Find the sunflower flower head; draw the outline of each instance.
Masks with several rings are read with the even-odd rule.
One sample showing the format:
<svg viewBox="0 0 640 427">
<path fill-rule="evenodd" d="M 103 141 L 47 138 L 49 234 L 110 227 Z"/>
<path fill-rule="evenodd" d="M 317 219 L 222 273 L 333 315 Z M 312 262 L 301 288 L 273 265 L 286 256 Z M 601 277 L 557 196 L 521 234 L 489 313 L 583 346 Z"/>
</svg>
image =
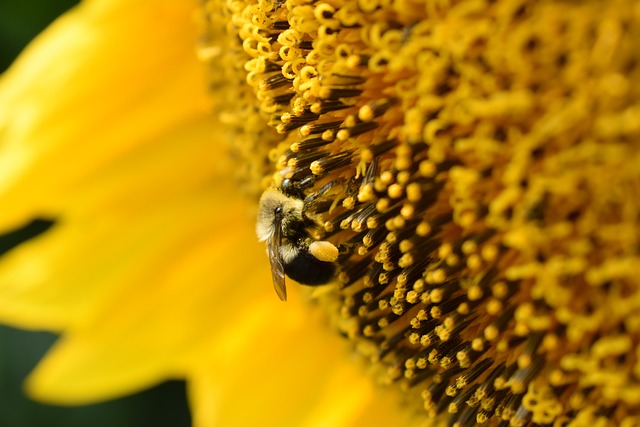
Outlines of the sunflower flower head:
<svg viewBox="0 0 640 427">
<path fill-rule="evenodd" d="M 631 0 L 574 2 L 476 1 L 402 1 L 208 0 L 203 18 L 210 30 L 201 51 L 216 52 L 221 39 L 213 34 L 225 23 L 224 48 L 230 61 L 210 60 L 211 67 L 229 71 L 224 81 L 243 88 L 240 102 L 235 102 L 230 138 L 248 160 L 255 189 L 283 185 L 284 179 L 302 186 L 317 225 L 314 233 L 340 247 L 338 286 L 318 297 L 344 335 L 370 360 L 381 379 L 416 397 L 427 416 L 442 416 L 455 426 L 477 425 L 636 425 L 640 403 L 640 67 L 640 4 Z"/>
</svg>

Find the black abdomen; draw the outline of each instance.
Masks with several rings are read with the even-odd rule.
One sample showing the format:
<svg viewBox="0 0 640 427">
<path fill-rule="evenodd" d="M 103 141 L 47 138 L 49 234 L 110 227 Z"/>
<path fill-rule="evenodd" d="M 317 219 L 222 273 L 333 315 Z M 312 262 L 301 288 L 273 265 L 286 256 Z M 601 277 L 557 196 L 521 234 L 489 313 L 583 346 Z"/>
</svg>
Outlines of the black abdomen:
<svg viewBox="0 0 640 427">
<path fill-rule="evenodd" d="M 292 261 L 284 265 L 284 269 L 287 276 L 301 284 L 311 286 L 323 285 L 329 283 L 335 274 L 336 269 L 334 263 L 321 261 L 316 258 L 309 253 L 301 250 Z"/>
</svg>

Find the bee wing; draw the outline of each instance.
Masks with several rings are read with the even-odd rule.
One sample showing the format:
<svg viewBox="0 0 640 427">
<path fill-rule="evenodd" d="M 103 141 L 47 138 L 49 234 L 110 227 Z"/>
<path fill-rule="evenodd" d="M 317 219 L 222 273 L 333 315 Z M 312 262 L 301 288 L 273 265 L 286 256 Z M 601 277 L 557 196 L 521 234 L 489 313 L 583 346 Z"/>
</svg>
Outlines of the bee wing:
<svg viewBox="0 0 640 427">
<path fill-rule="evenodd" d="M 268 248 L 268 253 L 270 262 L 273 285 L 278 296 L 282 301 L 286 301 L 287 297 L 286 290 L 284 266 L 281 257 L 279 248 L 281 241 L 281 228 L 276 226 L 274 234 L 269 241 Z"/>
</svg>

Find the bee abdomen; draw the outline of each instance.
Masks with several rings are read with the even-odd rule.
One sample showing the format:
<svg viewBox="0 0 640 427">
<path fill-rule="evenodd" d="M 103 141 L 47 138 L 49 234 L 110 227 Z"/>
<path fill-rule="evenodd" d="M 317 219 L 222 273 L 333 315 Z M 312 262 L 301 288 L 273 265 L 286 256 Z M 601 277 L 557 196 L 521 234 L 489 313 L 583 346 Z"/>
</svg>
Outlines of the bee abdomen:
<svg viewBox="0 0 640 427">
<path fill-rule="evenodd" d="M 322 261 L 319 260 L 309 253 L 301 250 L 290 262 L 285 263 L 284 269 L 287 276 L 301 284 L 311 286 L 325 285 L 332 280 L 335 274 L 336 270 L 334 263 Z"/>
</svg>

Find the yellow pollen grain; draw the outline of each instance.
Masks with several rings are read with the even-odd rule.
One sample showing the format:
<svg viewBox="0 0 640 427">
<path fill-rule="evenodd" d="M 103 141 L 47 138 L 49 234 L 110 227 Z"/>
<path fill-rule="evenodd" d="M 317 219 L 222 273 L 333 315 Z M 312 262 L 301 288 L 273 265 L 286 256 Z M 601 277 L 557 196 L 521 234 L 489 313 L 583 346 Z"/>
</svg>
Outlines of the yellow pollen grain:
<svg viewBox="0 0 640 427">
<path fill-rule="evenodd" d="M 449 357 L 443 357 L 440 361 L 440 367 L 444 369 L 449 369 L 451 366 L 453 362 Z M 447 338 L 445 339 L 441 337 L 441 338 L 443 341 L 447 341 L 449 339 Z"/>
<path fill-rule="evenodd" d="M 451 330 L 455 327 L 455 320 L 452 316 L 448 316 L 444 319 L 443 324 L 443 326 L 448 329 Z"/>
<path fill-rule="evenodd" d="M 406 219 L 401 216 L 396 216 L 391 219 L 393 225 L 393 229 L 396 230 L 400 230 L 404 228 L 406 224 Z"/>
<path fill-rule="evenodd" d="M 336 134 L 336 139 L 343 142 L 348 140 L 350 136 L 350 134 L 348 130 L 346 129 L 340 129 Z"/>
<path fill-rule="evenodd" d="M 375 153 L 370 149 L 366 148 L 361 150 L 360 154 L 361 162 L 363 166 L 361 166 L 361 170 L 359 173 L 361 176 L 366 170 L 366 165 L 371 163 L 375 158 Z"/>
<path fill-rule="evenodd" d="M 310 168 L 311 172 L 315 175 L 322 175 L 324 171 L 324 169 L 322 165 L 319 161 L 315 161 L 311 163 Z"/>
<path fill-rule="evenodd" d="M 368 325 L 363 329 L 363 335 L 369 337 L 373 336 L 375 334 L 375 330 L 372 326 Z"/>
<path fill-rule="evenodd" d="M 485 347 L 484 341 L 483 339 L 478 337 L 479 338 L 474 338 L 471 343 L 471 346 L 474 351 L 479 352 L 483 351 Z"/>
<path fill-rule="evenodd" d="M 372 121 L 375 117 L 374 112 L 371 106 L 369 105 L 364 105 L 359 109 L 358 114 L 358 118 L 363 121 L 366 122 Z"/>
<path fill-rule="evenodd" d="M 466 315 L 470 313 L 471 312 L 471 308 L 469 304 L 467 302 L 463 302 L 457 307 L 456 312 L 460 314 Z"/>
<path fill-rule="evenodd" d="M 396 181 L 404 187 L 409 181 L 411 177 L 411 176 L 410 172 L 406 171 L 400 171 L 396 176 Z"/>
<path fill-rule="evenodd" d="M 488 302 L 486 308 L 486 312 L 491 315 L 494 316 L 498 315 L 502 310 L 503 308 L 503 304 L 501 301 L 491 298 Z"/>
<path fill-rule="evenodd" d="M 431 233 L 431 229 L 432 229 L 430 224 L 426 222 L 420 222 L 416 228 L 416 234 L 422 237 L 426 237 L 427 236 Z"/>
<path fill-rule="evenodd" d="M 532 363 L 532 359 L 530 355 L 525 354 L 521 354 L 517 359 L 517 363 L 519 368 L 522 369 L 529 367 Z"/>
<path fill-rule="evenodd" d="M 547 333 L 543 338 L 543 339 L 540 346 L 542 350 L 543 350 L 547 352 L 555 351 L 559 347 L 560 343 L 559 338 L 556 334 L 551 333 Z"/>
<path fill-rule="evenodd" d="M 425 369 L 427 366 L 427 359 L 424 358 L 424 357 L 420 357 L 416 363 L 416 368 L 421 369 Z"/>
<path fill-rule="evenodd" d="M 511 383 L 511 389 L 512 393 L 517 394 L 522 394 L 526 390 L 525 383 L 521 380 L 513 380 Z"/>
<path fill-rule="evenodd" d="M 360 232 L 366 229 L 365 224 L 365 223 L 358 219 L 357 219 L 353 221 L 351 225 L 352 230 L 356 232 Z"/>
<path fill-rule="evenodd" d="M 472 240 L 467 240 L 462 244 L 461 248 L 462 252 L 466 255 L 468 255 L 472 254 L 477 251 L 478 247 L 476 242 Z"/>
<path fill-rule="evenodd" d="M 523 337 L 528 335 L 532 332 L 529 326 L 523 323 L 516 323 L 516 324 L 513 330 L 514 334 L 514 335 Z"/>
<path fill-rule="evenodd" d="M 457 395 L 458 391 L 458 390 L 455 386 L 451 385 L 447 387 L 445 391 L 445 394 L 450 397 L 454 397 Z"/>
<path fill-rule="evenodd" d="M 453 253 L 453 248 L 451 244 L 449 243 L 443 243 L 438 249 L 438 256 L 442 259 L 444 259 Z"/>
<path fill-rule="evenodd" d="M 371 201 L 375 200 L 376 197 L 374 189 L 372 184 L 367 184 L 360 186 L 357 197 L 358 201 L 362 203 Z"/>
<path fill-rule="evenodd" d="M 325 141 L 332 141 L 336 138 L 335 131 L 330 129 L 325 131 L 321 134 L 321 139 Z"/>
<path fill-rule="evenodd" d="M 402 207 L 400 212 L 401 216 L 405 219 L 412 219 L 415 215 L 415 209 L 413 205 L 407 204 Z"/>
<path fill-rule="evenodd" d="M 461 367 L 468 367 L 470 364 L 471 360 L 469 356 L 469 354 L 466 350 L 462 350 L 462 351 L 457 352 L 456 357 Z M 462 377 L 458 379 L 462 381 Z M 465 385 L 466 383 L 466 378 L 465 380 Z M 458 387 L 461 388 L 463 387 Z"/>
<path fill-rule="evenodd" d="M 481 269 L 483 265 L 482 261 L 479 255 L 477 254 L 473 254 L 467 257 L 467 267 L 473 271 L 477 271 Z"/>
<path fill-rule="evenodd" d="M 481 288 L 477 285 L 474 285 L 469 288 L 468 293 L 468 297 L 470 301 L 472 301 L 479 300 L 483 295 L 484 294 Z"/>
<path fill-rule="evenodd" d="M 429 272 L 429 282 L 433 284 L 438 283 L 443 283 L 445 282 L 447 278 L 446 273 L 443 269 L 436 269 L 436 270 Z"/>
<path fill-rule="evenodd" d="M 431 341 L 428 335 L 422 335 L 420 339 L 420 342 L 421 346 L 426 347 L 428 347 L 431 343 Z"/>
<path fill-rule="evenodd" d="M 419 172 L 423 177 L 430 178 L 435 176 L 437 172 L 437 168 L 435 164 L 434 163 L 430 161 L 425 160 L 420 162 L 419 167 Z"/>
<path fill-rule="evenodd" d="M 464 228 L 470 228 L 477 220 L 477 215 L 473 212 L 468 211 L 463 213 L 459 216 L 458 223 Z"/>
<path fill-rule="evenodd" d="M 395 165 L 398 170 L 405 171 L 411 168 L 412 164 L 413 164 L 410 158 L 407 158 L 401 157 L 396 159 L 395 164 Z"/>
<path fill-rule="evenodd" d="M 499 253 L 498 247 L 496 245 L 490 244 L 486 244 L 488 245 L 483 246 L 481 250 L 481 255 L 483 260 L 487 262 L 491 262 L 495 261 Z"/>
<path fill-rule="evenodd" d="M 402 253 L 406 253 L 413 249 L 415 245 L 412 240 L 407 239 L 403 240 L 399 243 L 399 248 Z"/>
<path fill-rule="evenodd" d="M 388 186 L 393 183 L 394 183 L 395 179 L 395 178 L 394 174 L 390 171 L 385 171 L 380 174 L 380 178 L 381 182 Z"/>
<path fill-rule="evenodd" d="M 354 197 L 347 197 L 342 201 L 342 205 L 345 209 L 349 210 L 353 210 L 355 207 L 355 201 Z"/>
<path fill-rule="evenodd" d="M 493 296 L 500 299 L 504 299 L 507 296 L 508 292 L 508 288 L 505 282 L 501 281 L 498 282 L 491 286 L 491 288 Z"/>
<path fill-rule="evenodd" d="M 378 212 L 382 213 L 386 212 L 389 208 L 391 204 L 390 200 L 386 198 L 380 198 L 376 203 L 375 207 Z"/>
<path fill-rule="evenodd" d="M 388 196 L 392 199 L 398 199 L 403 196 L 404 192 L 404 188 L 401 184 L 397 183 L 396 183 L 389 185 L 387 192 Z"/>
<path fill-rule="evenodd" d="M 410 304 L 414 304 L 418 302 L 419 300 L 420 294 L 412 290 L 407 293 L 406 299 Z"/>
<path fill-rule="evenodd" d="M 498 337 L 499 333 L 499 332 L 498 328 L 494 325 L 488 325 L 484 330 L 484 338 L 489 341 L 493 341 Z"/>
<path fill-rule="evenodd" d="M 406 196 L 408 201 L 414 203 L 415 203 L 421 200 L 422 196 L 422 191 L 420 185 L 416 183 L 411 183 L 406 186 Z"/>
<path fill-rule="evenodd" d="M 420 279 L 419 279 L 415 281 L 413 285 L 413 290 L 416 292 L 420 293 L 424 292 L 425 288 L 425 284 L 424 280 Z"/>
<path fill-rule="evenodd" d="M 449 266 L 453 266 L 457 265 L 460 261 L 460 257 L 458 255 L 454 254 L 449 254 L 445 259 L 445 263 Z"/>
<path fill-rule="evenodd" d="M 496 344 L 495 345 L 496 351 L 499 353 L 503 353 L 509 350 L 510 346 L 508 340 L 503 338 L 503 339 L 498 340 Z"/>
<path fill-rule="evenodd" d="M 409 336 L 409 342 L 413 345 L 418 345 L 420 340 L 420 335 L 417 333 L 411 333 Z"/>
<path fill-rule="evenodd" d="M 395 218 L 392 218 L 385 221 L 385 228 L 390 231 L 397 230 L 396 223 L 394 219 Z M 395 237 L 395 234 L 394 235 Z"/>
<path fill-rule="evenodd" d="M 487 413 L 480 411 L 476 416 L 476 422 L 480 424 L 483 424 L 487 422 L 489 418 Z"/>
</svg>

